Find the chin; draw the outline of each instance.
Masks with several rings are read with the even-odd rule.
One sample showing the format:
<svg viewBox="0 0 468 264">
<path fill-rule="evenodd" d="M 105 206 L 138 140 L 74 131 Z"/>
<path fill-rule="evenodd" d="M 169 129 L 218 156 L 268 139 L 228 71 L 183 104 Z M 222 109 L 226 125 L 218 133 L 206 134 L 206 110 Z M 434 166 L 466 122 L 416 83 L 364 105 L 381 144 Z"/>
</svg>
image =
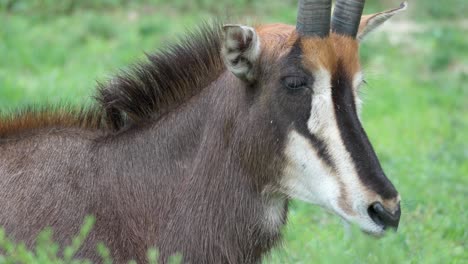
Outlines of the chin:
<svg viewBox="0 0 468 264">
<path fill-rule="evenodd" d="M 373 237 L 378 238 L 379 238 L 383 237 L 386 233 L 385 229 L 383 227 L 379 227 L 375 229 L 362 228 L 361 226 L 361 231 L 366 234 Z"/>
<path fill-rule="evenodd" d="M 347 225 L 353 225 L 357 227 L 364 233 L 367 235 L 377 238 L 379 238 L 383 237 L 386 233 L 386 231 L 384 227 L 379 225 L 375 223 L 369 219 L 364 218 L 364 219 L 360 218 L 354 219 L 348 219 L 347 217 L 339 216 L 345 221 L 343 222 Z"/>
</svg>

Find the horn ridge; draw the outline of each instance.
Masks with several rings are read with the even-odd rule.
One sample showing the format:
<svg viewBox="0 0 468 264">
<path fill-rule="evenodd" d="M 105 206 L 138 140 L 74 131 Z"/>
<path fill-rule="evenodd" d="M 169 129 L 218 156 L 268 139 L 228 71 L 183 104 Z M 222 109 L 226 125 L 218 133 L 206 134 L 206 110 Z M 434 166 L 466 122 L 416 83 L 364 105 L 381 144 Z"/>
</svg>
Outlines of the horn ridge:
<svg viewBox="0 0 468 264">
<path fill-rule="evenodd" d="M 337 0 L 335 6 L 332 18 L 331 25 L 332 31 L 338 34 L 349 36 L 355 38 L 357 34 L 365 2 L 365 0 Z"/>
<path fill-rule="evenodd" d="M 329 35 L 330 29 L 331 0 L 299 0 L 296 29 L 299 34 L 303 36 L 312 36 L 325 37 Z"/>
</svg>

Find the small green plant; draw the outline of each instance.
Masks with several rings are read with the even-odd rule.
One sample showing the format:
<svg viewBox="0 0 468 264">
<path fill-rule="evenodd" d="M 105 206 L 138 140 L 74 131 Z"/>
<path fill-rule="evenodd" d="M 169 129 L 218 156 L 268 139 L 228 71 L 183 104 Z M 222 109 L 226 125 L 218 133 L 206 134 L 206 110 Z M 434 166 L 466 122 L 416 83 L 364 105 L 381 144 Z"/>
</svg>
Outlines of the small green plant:
<svg viewBox="0 0 468 264">
<path fill-rule="evenodd" d="M 53 241 L 53 229 L 47 228 L 40 232 L 36 240 L 36 244 L 34 249 L 28 249 L 24 243 L 15 243 L 7 237 L 4 229 L 0 227 L 0 256 L 0 264 L 91 264 L 91 260 L 81 259 L 74 259 L 75 255 L 79 250 L 85 241 L 93 227 L 95 220 L 93 216 L 89 216 L 84 219 L 84 223 L 79 232 L 72 240 L 71 244 L 66 246 L 61 254 L 59 245 Z M 109 250 L 104 243 L 98 243 L 96 249 L 97 252 L 101 258 L 103 264 L 112 264 L 113 262 Z M 156 249 L 149 249 L 147 253 L 148 264 L 158 264 L 159 253 Z M 182 257 L 179 253 L 169 257 L 168 263 L 173 264 L 177 264 L 182 263 Z M 136 261 L 130 261 L 129 264 L 136 264 Z"/>
<path fill-rule="evenodd" d="M 53 241 L 53 231 L 49 228 L 45 229 L 37 236 L 35 248 L 31 250 L 26 247 L 24 243 L 20 243 L 16 244 L 8 238 L 4 230 L 0 227 L 0 251 L 2 251 L 6 254 L 0 256 L 0 263 L 7 263 L 44 264 L 48 264 L 52 263 L 57 264 L 65 263 L 82 264 L 92 263 L 87 260 L 79 260 L 73 259 L 74 256 L 83 244 L 85 240 L 92 228 L 94 223 L 94 218 L 90 216 L 85 218 L 83 226 L 77 236 L 72 239 L 72 243 L 64 248 L 62 257 L 60 257 L 59 250 L 59 245 Z"/>
</svg>

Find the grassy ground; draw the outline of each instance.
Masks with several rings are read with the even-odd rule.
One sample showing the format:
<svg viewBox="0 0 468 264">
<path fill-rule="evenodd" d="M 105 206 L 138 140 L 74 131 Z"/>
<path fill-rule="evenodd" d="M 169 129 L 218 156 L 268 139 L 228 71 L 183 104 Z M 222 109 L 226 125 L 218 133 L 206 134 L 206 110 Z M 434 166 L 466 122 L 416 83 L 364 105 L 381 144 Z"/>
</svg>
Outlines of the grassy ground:
<svg viewBox="0 0 468 264">
<path fill-rule="evenodd" d="M 467 21 L 461 20 L 468 12 L 465 0 L 444 1 L 443 6 L 438 0 L 422 1 L 410 1 L 410 10 L 395 24 L 390 24 L 378 34 L 371 36 L 361 49 L 368 84 L 363 93 L 365 104 L 363 114 L 364 125 L 386 172 L 402 195 L 402 217 L 400 231 L 378 240 L 368 237 L 353 229 L 346 233 L 339 220 L 317 208 L 298 202 L 292 203 L 283 247 L 275 250 L 265 263 L 468 263 L 467 243 L 468 151 L 468 98 L 467 94 L 468 68 L 468 56 Z M 96 80 L 104 80 L 112 73 L 144 56 L 143 51 L 151 51 L 172 41 L 176 35 L 193 26 L 202 19 L 219 16 L 245 17 L 249 20 L 294 23 L 297 1 L 213 1 L 209 0 L 175 1 L 170 4 L 155 0 L 151 4 L 141 1 L 106 0 L 60 1 L 44 0 L 18 1 L 0 0 L 0 112 L 8 111 L 21 105 L 66 102 L 73 104 L 90 104 Z M 367 11 L 371 12 L 397 5 L 397 1 L 371 1 Z"/>
</svg>

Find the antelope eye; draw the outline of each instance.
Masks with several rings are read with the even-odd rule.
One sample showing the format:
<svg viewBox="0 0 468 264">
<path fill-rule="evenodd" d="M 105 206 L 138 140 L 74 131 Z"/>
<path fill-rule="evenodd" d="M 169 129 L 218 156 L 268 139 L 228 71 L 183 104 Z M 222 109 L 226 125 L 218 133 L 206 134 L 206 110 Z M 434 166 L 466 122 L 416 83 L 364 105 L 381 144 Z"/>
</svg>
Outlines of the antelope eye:
<svg viewBox="0 0 468 264">
<path fill-rule="evenodd" d="M 305 78 L 294 76 L 289 76 L 284 78 L 283 78 L 282 82 L 285 87 L 292 90 L 296 90 L 304 88 L 307 84 L 307 80 Z"/>
</svg>

